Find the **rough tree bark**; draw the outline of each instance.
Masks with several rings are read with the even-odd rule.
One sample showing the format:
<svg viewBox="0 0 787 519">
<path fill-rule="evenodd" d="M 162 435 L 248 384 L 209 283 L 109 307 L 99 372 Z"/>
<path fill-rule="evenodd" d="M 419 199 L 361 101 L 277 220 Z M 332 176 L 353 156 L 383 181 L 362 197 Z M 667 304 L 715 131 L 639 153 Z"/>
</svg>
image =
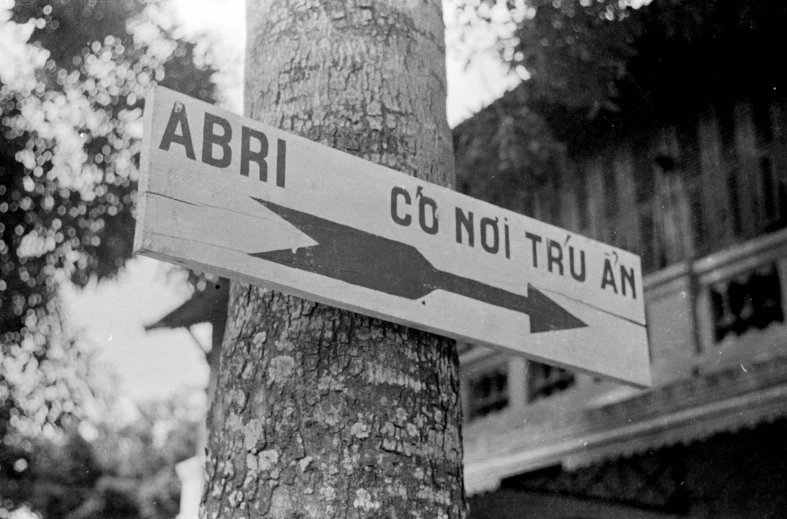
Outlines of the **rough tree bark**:
<svg viewBox="0 0 787 519">
<path fill-rule="evenodd" d="M 206 486 L 201 514 L 203 518 L 310 517 L 465 518 L 457 358 L 454 341 L 277 293 L 264 288 L 233 283 L 216 398 L 210 411 Z M 450 134 L 445 117 L 444 35 L 440 0 L 247 0 L 246 115 L 264 122 L 432 182 L 452 186 L 454 177 Z"/>
</svg>

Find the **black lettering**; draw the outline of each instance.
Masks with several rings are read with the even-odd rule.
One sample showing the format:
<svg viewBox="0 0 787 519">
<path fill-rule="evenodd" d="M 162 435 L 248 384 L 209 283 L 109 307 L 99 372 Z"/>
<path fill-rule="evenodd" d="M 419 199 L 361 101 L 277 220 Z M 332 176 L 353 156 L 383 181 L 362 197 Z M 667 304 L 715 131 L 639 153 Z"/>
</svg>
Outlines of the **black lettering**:
<svg viewBox="0 0 787 519">
<path fill-rule="evenodd" d="M 276 185 L 281 188 L 285 188 L 285 179 L 286 157 L 286 142 L 282 139 L 278 139 L 277 144 L 277 170 Z"/>
<path fill-rule="evenodd" d="M 543 240 L 540 236 L 527 232 L 526 231 L 525 235 L 527 239 L 531 240 L 532 244 L 532 248 L 533 266 L 534 268 L 538 268 L 537 254 L 537 244 Z"/>
<path fill-rule="evenodd" d="M 189 159 L 196 160 L 185 107 L 181 102 L 175 102 L 172 110 L 159 147 L 165 151 L 169 151 L 171 144 L 174 143 L 184 146 L 186 155 Z M 181 129 L 181 134 L 176 133 L 179 125 Z"/>
<path fill-rule="evenodd" d="M 410 205 L 411 203 L 411 199 L 409 193 L 404 188 L 394 187 L 391 193 L 391 216 L 394 222 L 403 226 L 409 226 L 411 222 L 411 216 L 407 215 L 400 217 L 397 210 L 397 196 L 403 196 L 405 204 Z"/>
<path fill-rule="evenodd" d="M 232 137 L 232 130 L 229 122 L 225 119 L 206 112 L 205 115 L 203 130 L 202 162 L 209 165 L 220 168 L 225 168 L 230 165 L 232 157 L 232 151 L 229 144 Z M 214 146 L 218 146 L 222 149 L 222 154 L 220 158 L 214 157 L 213 154 Z M 221 136 L 215 133 L 216 126 L 220 126 L 223 130 Z"/>
<path fill-rule="evenodd" d="M 493 219 L 485 217 L 480 220 L 481 244 L 486 252 L 494 254 L 498 252 L 499 248 L 499 232 L 497 218 Z M 492 244 L 490 245 L 487 238 L 488 234 L 487 231 L 488 227 L 492 229 Z"/>
<path fill-rule="evenodd" d="M 564 270 L 562 262 L 563 257 L 563 253 L 562 248 L 559 243 L 549 239 L 547 252 L 548 254 L 548 268 L 549 272 L 553 272 L 553 264 L 557 264 L 559 271 L 559 275 L 564 275 Z"/>
<path fill-rule="evenodd" d="M 457 243 L 462 244 L 462 226 L 465 230 L 468 238 L 468 244 L 470 247 L 474 247 L 474 227 L 473 221 L 474 217 L 472 211 L 468 211 L 468 216 L 465 215 L 461 208 L 457 207 L 455 212 L 456 216 L 456 239 Z"/>
<path fill-rule="evenodd" d="M 438 225 L 437 206 L 434 200 L 426 196 L 422 195 L 419 200 L 419 222 L 422 229 L 425 232 L 432 235 L 437 234 L 438 230 Z M 426 220 L 426 208 L 427 206 L 431 208 L 431 225 L 427 225 Z"/>
<path fill-rule="evenodd" d="M 625 297 L 626 293 L 626 284 L 627 280 L 630 285 L 633 299 L 636 299 L 636 291 L 635 284 L 634 269 L 632 268 L 627 271 L 625 267 L 621 264 L 620 270 L 622 279 L 621 284 L 622 293 Z"/>
<path fill-rule="evenodd" d="M 617 294 L 617 288 L 611 263 L 610 263 L 609 259 L 605 259 L 604 269 L 601 287 L 602 290 L 606 288 L 607 285 L 611 285 L 613 289 L 615 294 Z"/>
<path fill-rule="evenodd" d="M 506 258 L 510 260 L 510 244 L 509 231 L 509 227 L 506 219 L 506 223 L 504 225 L 504 234 L 505 250 Z"/>
<path fill-rule="evenodd" d="M 260 181 L 267 182 L 267 164 L 266 159 L 268 152 L 268 141 L 266 137 L 262 132 L 243 126 L 241 140 L 241 175 L 249 177 L 250 162 L 254 162 L 258 167 Z M 254 138 L 258 144 L 258 150 L 254 152 L 251 148 L 251 142 Z"/>
<path fill-rule="evenodd" d="M 575 250 L 573 246 L 569 246 L 569 251 L 570 269 L 572 277 L 577 281 L 584 282 L 586 277 L 586 273 L 585 254 L 584 250 L 580 250 L 580 265 L 581 269 L 579 274 L 576 273 L 575 267 L 574 254 Z"/>
</svg>

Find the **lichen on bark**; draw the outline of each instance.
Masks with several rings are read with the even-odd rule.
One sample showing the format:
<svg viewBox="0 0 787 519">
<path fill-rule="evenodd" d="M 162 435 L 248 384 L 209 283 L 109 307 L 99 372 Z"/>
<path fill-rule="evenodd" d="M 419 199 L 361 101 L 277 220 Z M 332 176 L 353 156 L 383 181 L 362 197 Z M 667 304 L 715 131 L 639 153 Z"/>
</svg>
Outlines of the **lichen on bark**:
<svg viewBox="0 0 787 519">
<path fill-rule="evenodd" d="M 210 412 L 206 483 L 202 512 L 203 518 L 300 517 L 309 518 L 380 517 L 465 518 L 462 478 L 461 416 L 457 356 L 453 340 L 292 297 L 260 287 L 233 283 L 216 396 Z M 450 134 L 445 118 L 445 78 L 442 15 L 439 0 L 337 1 L 303 0 L 248 0 L 247 21 L 246 115 L 253 118 L 412 175 L 446 186 L 454 185 Z"/>
</svg>

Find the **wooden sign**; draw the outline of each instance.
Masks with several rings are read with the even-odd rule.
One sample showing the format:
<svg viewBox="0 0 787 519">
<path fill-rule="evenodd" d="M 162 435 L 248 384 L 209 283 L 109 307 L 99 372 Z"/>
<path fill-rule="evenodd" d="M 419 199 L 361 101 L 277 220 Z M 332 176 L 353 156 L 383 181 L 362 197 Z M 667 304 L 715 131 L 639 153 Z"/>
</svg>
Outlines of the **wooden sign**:
<svg viewBox="0 0 787 519">
<path fill-rule="evenodd" d="M 144 255 L 287 292 L 305 298 L 466 341 L 520 353 L 537 360 L 602 375 L 640 386 L 650 386 L 649 352 L 647 346 L 640 261 L 638 256 L 406 175 L 234 114 L 163 88 L 156 88 L 146 100 L 135 251 Z"/>
</svg>

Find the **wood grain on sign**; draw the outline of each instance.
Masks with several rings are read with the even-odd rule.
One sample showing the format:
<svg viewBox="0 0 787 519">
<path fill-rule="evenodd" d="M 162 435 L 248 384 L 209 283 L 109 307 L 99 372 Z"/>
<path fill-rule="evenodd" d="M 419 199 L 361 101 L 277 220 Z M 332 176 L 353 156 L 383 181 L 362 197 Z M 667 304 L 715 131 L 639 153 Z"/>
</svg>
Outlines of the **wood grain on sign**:
<svg viewBox="0 0 787 519">
<path fill-rule="evenodd" d="M 291 293 L 299 296 L 452 337 L 528 355 L 534 359 L 602 375 L 640 386 L 651 385 L 639 256 L 394 171 L 159 87 L 147 97 L 135 251 L 144 255 Z"/>
</svg>

